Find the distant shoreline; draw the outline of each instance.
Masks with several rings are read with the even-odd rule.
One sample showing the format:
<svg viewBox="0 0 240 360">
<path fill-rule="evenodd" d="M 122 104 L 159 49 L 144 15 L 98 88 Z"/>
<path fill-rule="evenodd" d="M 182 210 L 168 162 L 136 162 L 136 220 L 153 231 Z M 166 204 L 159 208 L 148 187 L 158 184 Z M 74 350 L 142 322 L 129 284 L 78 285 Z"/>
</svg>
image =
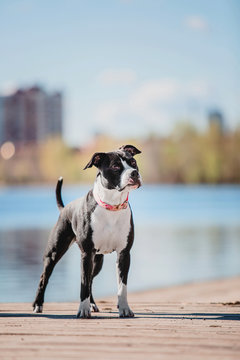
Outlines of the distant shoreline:
<svg viewBox="0 0 240 360">
<path fill-rule="evenodd" d="M 152 183 L 148 183 L 144 182 L 142 186 L 155 187 L 161 186 L 164 187 L 186 187 L 190 188 L 203 187 L 229 187 L 227 186 L 236 187 L 240 187 L 240 182 L 238 183 Z M 8 183 L 10 184 L 0 182 L 0 189 L 13 187 L 16 188 L 27 188 L 27 187 L 31 188 L 40 187 L 38 188 L 52 187 L 54 190 L 57 183 L 57 178 L 56 181 L 46 182 L 32 182 L 26 183 L 28 182 L 18 183 Z M 65 188 L 66 187 L 75 187 L 82 186 L 91 189 L 93 185 L 93 182 L 71 182 L 66 180 L 64 183 Z"/>
</svg>

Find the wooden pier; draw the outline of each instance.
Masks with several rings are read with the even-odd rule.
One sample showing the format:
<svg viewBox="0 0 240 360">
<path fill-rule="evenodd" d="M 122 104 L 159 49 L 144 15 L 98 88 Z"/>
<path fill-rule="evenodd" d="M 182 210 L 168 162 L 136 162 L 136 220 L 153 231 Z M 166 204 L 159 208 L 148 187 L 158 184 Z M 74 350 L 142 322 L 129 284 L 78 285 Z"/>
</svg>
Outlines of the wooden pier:
<svg viewBox="0 0 240 360">
<path fill-rule="evenodd" d="M 136 359 L 165 359 L 190 360 L 197 359 L 240 360 L 240 277 L 234 278 L 186 285 L 151 291 L 129 294 L 129 303 L 135 314 L 135 318 L 127 319 L 118 318 L 115 298 L 98 299 L 97 304 L 102 312 L 93 314 L 91 319 L 82 320 L 75 317 L 78 307 L 78 303 L 45 303 L 43 314 L 33 314 L 30 303 L 0 303 L 0 359 L 7 360 L 21 359 L 25 360 L 32 359 L 89 359 L 104 360 L 122 359 L 127 360 Z"/>
</svg>

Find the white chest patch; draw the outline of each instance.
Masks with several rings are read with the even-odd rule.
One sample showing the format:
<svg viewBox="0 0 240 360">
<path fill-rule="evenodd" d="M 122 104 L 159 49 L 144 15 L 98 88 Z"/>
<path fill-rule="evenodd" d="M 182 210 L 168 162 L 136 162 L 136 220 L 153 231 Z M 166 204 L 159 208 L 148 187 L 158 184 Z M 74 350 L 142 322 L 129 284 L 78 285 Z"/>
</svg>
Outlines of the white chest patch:
<svg viewBox="0 0 240 360">
<path fill-rule="evenodd" d="M 129 206 L 126 209 L 118 211 L 109 211 L 99 206 L 97 206 L 91 217 L 91 224 L 93 232 L 92 238 L 97 254 L 106 254 L 110 253 L 114 251 L 120 252 L 125 248 L 127 244 L 127 240 L 130 229 L 130 220 L 131 214 Z"/>
</svg>

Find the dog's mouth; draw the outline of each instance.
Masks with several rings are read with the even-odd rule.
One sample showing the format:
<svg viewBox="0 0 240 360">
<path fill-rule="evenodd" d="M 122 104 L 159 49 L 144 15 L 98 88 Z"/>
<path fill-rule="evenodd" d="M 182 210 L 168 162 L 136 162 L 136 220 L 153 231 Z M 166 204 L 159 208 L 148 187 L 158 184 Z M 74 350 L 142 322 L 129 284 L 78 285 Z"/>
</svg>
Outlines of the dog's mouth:
<svg viewBox="0 0 240 360">
<path fill-rule="evenodd" d="M 137 180 L 129 179 L 128 183 L 122 188 L 118 189 L 118 191 L 122 192 L 123 190 L 131 188 L 129 189 L 133 190 L 139 188 L 142 184 L 140 180 L 141 179 Z"/>
<path fill-rule="evenodd" d="M 129 186 L 136 189 L 137 187 L 138 189 L 141 185 L 141 183 L 140 178 L 135 179 L 131 178 L 129 178 L 127 186 Z"/>
</svg>

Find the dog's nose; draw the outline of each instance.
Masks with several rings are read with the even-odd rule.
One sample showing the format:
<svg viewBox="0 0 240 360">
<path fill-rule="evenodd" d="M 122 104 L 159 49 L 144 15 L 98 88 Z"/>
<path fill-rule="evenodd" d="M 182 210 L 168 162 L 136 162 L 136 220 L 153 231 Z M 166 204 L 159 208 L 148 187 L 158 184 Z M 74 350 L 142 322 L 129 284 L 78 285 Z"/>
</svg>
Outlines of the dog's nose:
<svg viewBox="0 0 240 360">
<path fill-rule="evenodd" d="M 139 175 L 137 170 L 133 170 L 131 174 L 131 178 L 135 180 L 138 179 Z"/>
</svg>

